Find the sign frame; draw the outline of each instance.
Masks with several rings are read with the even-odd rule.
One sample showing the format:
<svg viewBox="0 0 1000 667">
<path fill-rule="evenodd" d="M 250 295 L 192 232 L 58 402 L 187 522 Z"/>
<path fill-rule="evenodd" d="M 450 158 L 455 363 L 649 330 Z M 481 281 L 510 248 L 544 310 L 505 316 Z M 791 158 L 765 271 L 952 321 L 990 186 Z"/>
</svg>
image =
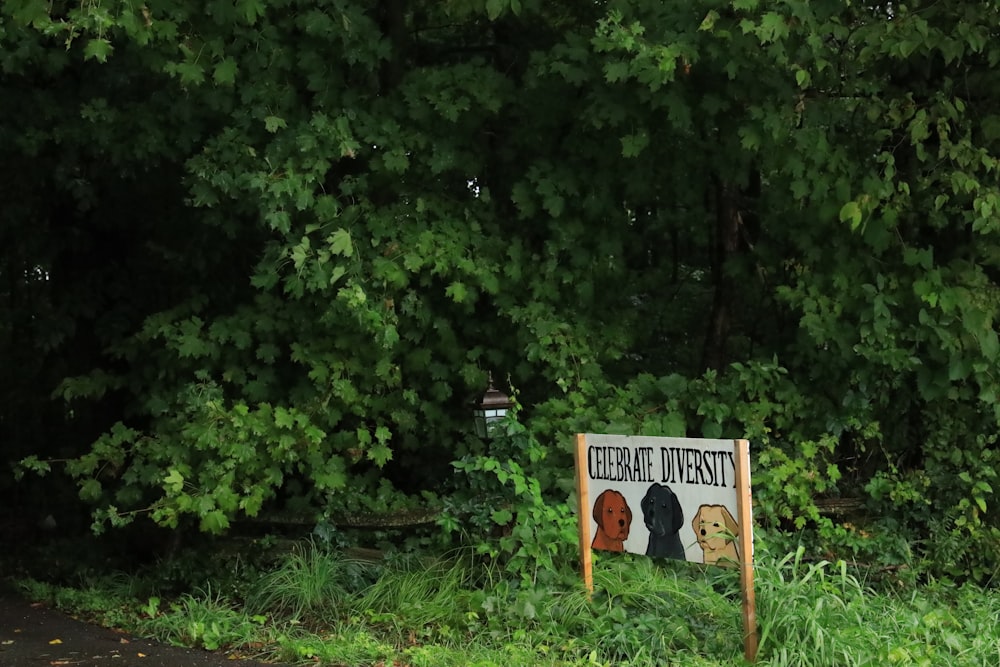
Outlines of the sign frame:
<svg viewBox="0 0 1000 667">
<path fill-rule="evenodd" d="M 740 541 L 742 548 L 738 549 L 739 559 L 734 565 L 739 568 L 744 636 L 744 655 L 748 661 L 755 662 L 758 646 L 755 593 L 754 584 L 752 501 L 750 486 L 750 471 L 749 440 L 738 439 L 733 442 L 737 521 L 740 528 Z M 594 589 L 591 521 L 590 510 L 592 502 L 587 474 L 588 465 L 587 434 L 577 434 L 575 438 L 575 455 L 581 573 L 587 593 L 591 595 Z"/>
</svg>

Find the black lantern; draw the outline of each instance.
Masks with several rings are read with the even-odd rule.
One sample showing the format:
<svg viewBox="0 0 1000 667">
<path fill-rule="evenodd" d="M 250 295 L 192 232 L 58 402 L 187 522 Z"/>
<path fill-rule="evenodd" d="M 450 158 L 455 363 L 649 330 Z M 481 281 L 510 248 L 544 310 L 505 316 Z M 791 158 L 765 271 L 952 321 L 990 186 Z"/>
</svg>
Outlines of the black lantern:
<svg viewBox="0 0 1000 667">
<path fill-rule="evenodd" d="M 491 438 L 498 424 L 506 415 L 508 411 L 514 405 L 506 394 L 496 389 L 493 385 L 492 375 L 490 374 L 488 388 L 480 401 L 474 407 L 473 411 L 477 436 L 484 438 Z"/>
</svg>

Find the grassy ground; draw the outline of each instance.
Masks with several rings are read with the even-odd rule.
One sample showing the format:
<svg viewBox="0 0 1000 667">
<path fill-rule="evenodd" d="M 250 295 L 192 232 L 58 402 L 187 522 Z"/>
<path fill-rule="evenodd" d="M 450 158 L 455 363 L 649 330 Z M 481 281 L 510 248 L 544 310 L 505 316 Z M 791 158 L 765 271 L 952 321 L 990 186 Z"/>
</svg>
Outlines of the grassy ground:
<svg viewBox="0 0 1000 667">
<path fill-rule="evenodd" d="M 163 572 L 155 576 L 85 577 L 77 587 L 56 586 L 24 578 L 19 584 L 26 593 L 112 625 L 129 628 L 166 641 L 309 665 L 446 667 L 450 666 L 587 665 L 703 667 L 742 664 L 743 653 L 739 582 L 735 571 L 625 556 L 600 558 L 595 566 L 595 593 L 590 600 L 569 571 L 544 584 L 523 582 L 460 553 L 434 559 L 398 558 L 376 563 L 356 561 L 306 543 L 265 569 L 230 562 L 212 584 L 178 595 L 162 592 Z M 831 667 L 859 665 L 997 666 L 1000 662 L 1000 594 L 980 588 L 905 584 L 882 577 L 876 585 L 843 564 L 803 562 L 800 552 L 780 559 L 761 553 L 756 572 L 760 645 L 758 665 Z"/>
</svg>

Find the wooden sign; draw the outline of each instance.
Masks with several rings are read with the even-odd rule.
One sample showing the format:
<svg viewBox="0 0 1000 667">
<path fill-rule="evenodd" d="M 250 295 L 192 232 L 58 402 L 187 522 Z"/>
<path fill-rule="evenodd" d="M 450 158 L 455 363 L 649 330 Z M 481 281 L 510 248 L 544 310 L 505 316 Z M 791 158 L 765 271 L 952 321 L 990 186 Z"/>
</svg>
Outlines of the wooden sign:
<svg viewBox="0 0 1000 667">
<path fill-rule="evenodd" d="M 745 440 L 723 440 L 610 435 L 579 434 L 576 443 L 576 461 L 581 557 L 584 580 L 588 590 L 593 590 L 592 550 L 633 553 L 706 564 L 740 568 L 743 595 L 744 647 L 747 659 L 753 662 L 758 652 L 753 581 L 753 539 L 750 492 L 749 443 Z"/>
</svg>

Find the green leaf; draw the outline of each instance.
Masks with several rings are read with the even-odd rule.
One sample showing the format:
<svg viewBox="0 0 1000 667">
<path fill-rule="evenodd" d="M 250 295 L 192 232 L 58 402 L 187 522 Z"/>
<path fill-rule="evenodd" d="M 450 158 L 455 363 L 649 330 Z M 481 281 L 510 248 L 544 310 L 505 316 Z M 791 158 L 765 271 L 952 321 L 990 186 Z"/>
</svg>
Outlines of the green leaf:
<svg viewBox="0 0 1000 667">
<path fill-rule="evenodd" d="M 296 270 L 301 270 L 309 257 L 310 247 L 309 237 L 303 237 L 301 243 L 293 247 L 290 253 L 290 257 Z"/>
<path fill-rule="evenodd" d="M 280 406 L 274 409 L 274 424 L 280 428 L 289 429 L 293 428 L 294 424 L 294 417 L 288 410 Z"/>
<path fill-rule="evenodd" d="M 405 151 L 397 149 L 388 152 L 384 155 L 383 159 L 386 169 L 392 172 L 401 174 L 409 168 L 410 162 L 409 158 Z"/>
<path fill-rule="evenodd" d="M 80 498 L 86 502 L 95 502 L 100 500 L 102 492 L 102 485 L 98 480 L 90 478 L 92 479 L 87 479 L 82 482 L 79 493 Z"/>
<path fill-rule="evenodd" d="M 763 43 L 773 42 L 787 36 L 789 31 L 788 25 L 784 16 L 775 12 L 768 12 L 761 18 L 761 22 L 758 31 L 758 35 Z"/>
<path fill-rule="evenodd" d="M 630 67 L 629 63 L 623 60 L 616 60 L 605 63 L 604 68 L 605 78 L 607 82 L 612 83 L 627 80 L 630 74 Z"/>
<path fill-rule="evenodd" d="M 283 118 L 271 115 L 265 117 L 264 121 L 266 130 L 271 133 L 276 133 L 279 129 L 287 128 L 287 123 Z"/>
<path fill-rule="evenodd" d="M 187 85 L 196 85 L 202 83 L 205 79 L 205 72 L 204 67 L 196 62 L 183 62 L 176 65 L 175 69 L 180 78 L 182 84 Z"/>
<path fill-rule="evenodd" d="M 201 519 L 200 526 L 200 530 L 212 534 L 217 534 L 222 532 L 229 527 L 229 519 L 221 510 L 215 509 L 204 514 Z"/>
<path fill-rule="evenodd" d="M 1000 340 L 996 331 L 990 329 L 980 332 L 978 337 L 982 354 L 985 358 L 991 362 L 996 361 L 1000 350 Z"/>
<path fill-rule="evenodd" d="M 462 282 L 456 281 L 449 285 L 445 290 L 445 294 L 457 303 L 463 303 L 466 299 L 468 295 L 468 291 L 466 286 Z"/>
<path fill-rule="evenodd" d="M 93 38 L 88 40 L 84 50 L 84 56 L 85 60 L 89 60 L 93 59 L 102 63 L 106 62 L 109 56 L 114 49 L 109 40 L 101 38 Z"/>
<path fill-rule="evenodd" d="M 29 471 L 39 475 L 44 475 L 51 471 L 51 464 L 47 461 L 41 460 L 35 455 L 31 455 L 20 460 L 15 468 L 15 472 L 17 479 L 21 479 L 25 471 Z"/>
<path fill-rule="evenodd" d="M 180 358 L 197 358 L 206 355 L 209 349 L 208 345 L 196 334 L 191 334 L 181 335 L 177 347 Z"/>
<path fill-rule="evenodd" d="M 714 28 L 715 22 L 719 19 L 719 15 L 717 11 L 713 9 L 708 12 L 699 26 L 698 31 L 710 31 Z"/>
<path fill-rule="evenodd" d="M 486 0 L 486 8 L 487 14 L 490 20 L 496 20 L 504 11 L 507 6 L 507 0 Z"/>
<path fill-rule="evenodd" d="M 258 18 L 263 16 L 265 12 L 265 6 L 263 0 L 237 0 L 237 10 L 246 22 L 251 25 L 255 24 Z"/>
<path fill-rule="evenodd" d="M 686 421 L 683 414 L 676 412 L 670 412 L 661 419 L 661 431 L 660 435 L 667 437 L 684 437 L 686 434 Z"/>
<path fill-rule="evenodd" d="M 336 284 L 346 273 L 346 269 L 342 266 L 339 265 L 332 268 L 329 280 L 329 285 L 332 286 Z"/>
<path fill-rule="evenodd" d="M 49 8 L 52 4 L 47 0 L 20 0 L 20 2 L 15 2 L 11 0 L 7 0 L 9 4 L 14 19 L 23 24 L 47 23 L 49 19 Z"/>
<path fill-rule="evenodd" d="M 329 249 L 332 253 L 346 257 L 351 257 L 353 253 L 353 244 L 350 232 L 342 228 L 333 232 L 328 238 Z"/>
<path fill-rule="evenodd" d="M 721 423 L 706 421 L 702 427 L 702 436 L 709 439 L 716 439 L 721 438 L 723 430 Z"/>
<path fill-rule="evenodd" d="M 562 214 L 565 204 L 565 199 L 560 195 L 556 194 L 552 194 L 545 197 L 543 201 L 543 206 L 545 209 L 552 217 L 557 218 Z"/>
<path fill-rule="evenodd" d="M 332 457 L 325 466 L 319 467 L 314 470 L 312 474 L 316 484 L 320 489 L 327 490 L 337 490 L 343 488 L 347 482 L 347 478 L 343 469 L 342 460 L 338 457 Z"/>
<path fill-rule="evenodd" d="M 636 157 L 649 145 L 649 135 L 645 132 L 640 133 L 627 135 L 621 138 L 622 150 L 622 155 L 627 158 Z"/>
<path fill-rule="evenodd" d="M 494 523 L 501 526 L 507 526 L 513 519 L 513 512 L 509 509 L 498 509 L 491 512 L 491 517 Z"/>
<path fill-rule="evenodd" d="M 184 483 L 184 476 L 175 468 L 170 468 L 163 481 L 165 487 L 168 492 L 172 494 L 178 494 L 183 491 Z"/>
<path fill-rule="evenodd" d="M 857 229 L 862 220 L 862 213 L 859 204 L 855 201 L 850 201 L 843 205 L 840 211 L 839 218 L 841 222 L 849 221 L 852 229 L 853 230 Z"/>
<path fill-rule="evenodd" d="M 391 448 L 385 444 L 380 443 L 371 447 L 367 452 L 367 457 L 379 467 L 384 467 L 393 457 L 393 453 Z"/>
<path fill-rule="evenodd" d="M 213 76 L 213 80 L 220 85 L 232 85 L 235 81 L 237 70 L 237 62 L 231 57 L 227 57 L 216 65 Z"/>
</svg>

